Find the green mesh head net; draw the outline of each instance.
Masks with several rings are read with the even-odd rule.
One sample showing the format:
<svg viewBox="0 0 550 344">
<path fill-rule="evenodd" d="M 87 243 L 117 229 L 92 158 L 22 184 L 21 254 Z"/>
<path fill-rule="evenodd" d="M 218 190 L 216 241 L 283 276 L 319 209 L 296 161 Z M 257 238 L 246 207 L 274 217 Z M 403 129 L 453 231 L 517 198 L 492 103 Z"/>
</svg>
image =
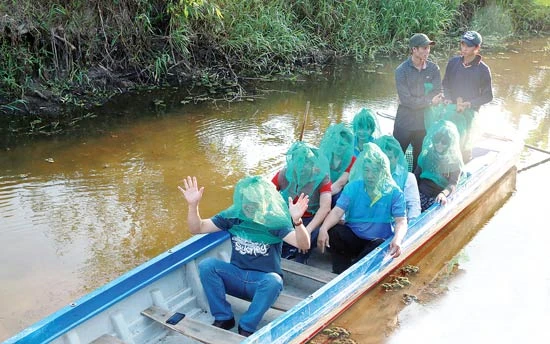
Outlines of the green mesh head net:
<svg viewBox="0 0 550 344">
<path fill-rule="evenodd" d="M 256 176 L 242 178 L 236 185 L 233 196 L 233 204 L 228 208 L 219 214 L 226 218 L 236 218 L 242 220 L 240 224 L 233 226 L 229 231 L 234 235 L 251 241 L 271 244 L 281 242 L 281 239 L 269 232 L 271 231 L 288 228 L 292 228 L 291 218 L 287 203 L 285 202 L 273 183 L 266 179 Z"/>
<path fill-rule="evenodd" d="M 368 109 L 362 108 L 354 117 L 352 123 L 352 127 L 355 140 L 354 147 L 354 154 L 357 155 L 361 152 L 364 144 L 369 142 L 373 142 L 375 138 L 380 137 L 380 128 L 376 117 L 372 111 Z"/>
<path fill-rule="evenodd" d="M 453 123 L 449 121 L 439 121 L 432 126 L 428 132 L 423 142 L 422 150 L 418 160 L 418 164 L 422 169 L 420 177 L 430 179 L 443 188 L 447 187 L 447 176 L 451 173 L 462 171 L 464 166 L 460 146 L 460 140 L 458 131 Z"/>
<path fill-rule="evenodd" d="M 396 184 L 391 175 L 389 160 L 376 143 L 366 143 L 361 153 L 354 164 L 350 173 L 349 183 L 357 180 L 361 180 L 364 182 L 365 188 L 373 202 L 375 202 L 384 195 L 391 193 Z"/>
<path fill-rule="evenodd" d="M 343 123 L 331 125 L 326 131 L 321 141 L 319 149 L 329 162 L 330 172 L 330 177 L 332 182 L 336 181 L 345 171 L 351 162 L 353 155 L 353 146 L 354 138 L 350 129 Z"/>
<path fill-rule="evenodd" d="M 286 158 L 287 162 L 285 176 L 288 182 L 288 186 L 280 191 L 285 201 L 288 201 L 288 197 L 294 199 L 303 193 L 309 196 L 309 200 L 308 211 L 312 213 L 316 212 L 319 206 L 318 199 L 313 194 L 323 180 L 329 177 L 329 163 L 325 156 L 321 154 L 319 149 L 306 143 L 301 141 L 296 141 L 290 148 L 287 153 Z"/>
<path fill-rule="evenodd" d="M 472 137 L 470 133 L 472 129 L 475 113 L 472 109 L 466 109 L 461 112 L 457 112 L 456 104 L 438 104 L 440 105 L 435 105 L 428 108 L 425 113 L 425 127 L 429 130 L 436 123 L 442 120 L 446 120 L 454 123 L 459 134 L 460 138 L 461 147 L 470 147 L 471 143 L 468 138 Z"/>
<path fill-rule="evenodd" d="M 381 149 L 385 153 L 389 160 L 390 164 L 390 168 L 392 176 L 396 184 L 403 190 L 408 176 L 408 163 L 399 143 L 393 136 L 389 135 L 384 135 L 375 140 L 375 142 Z"/>
</svg>

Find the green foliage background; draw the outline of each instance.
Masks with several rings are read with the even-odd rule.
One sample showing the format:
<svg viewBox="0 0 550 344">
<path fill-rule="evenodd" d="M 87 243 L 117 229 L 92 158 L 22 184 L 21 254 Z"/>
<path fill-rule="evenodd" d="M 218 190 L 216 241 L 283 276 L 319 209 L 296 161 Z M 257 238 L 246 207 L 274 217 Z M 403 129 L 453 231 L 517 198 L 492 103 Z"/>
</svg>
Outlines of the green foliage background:
<svg viewBox="0 0 550 344">
<path fill-rule="evenodd" d="M 423 32 L 439 40 L 455 40 L 465 29 L 476 29 L 484 35 L 497 35 L 504 38 L 519 33 L 547 33 L 550 29 L 550 7 L 538 0 L 267 0 L 41 0 L 5 0 L 0 5 L 0 111 L 12 110 L 31 93 L 59 102 L 85 106 L 83 98 L 107 97 L 114 92 L 144 85 L 172 84 L 187 81 L 193 74 L 237 81 L 240 76 L 261 75 L 292 72 L 296 67 L 311 63 L 323 63 L 326 55 L 351 56 L 357 59 L 372 59 L 379 53 L 390 54 L 401 51 L 412 33 Z"/>
</svg>

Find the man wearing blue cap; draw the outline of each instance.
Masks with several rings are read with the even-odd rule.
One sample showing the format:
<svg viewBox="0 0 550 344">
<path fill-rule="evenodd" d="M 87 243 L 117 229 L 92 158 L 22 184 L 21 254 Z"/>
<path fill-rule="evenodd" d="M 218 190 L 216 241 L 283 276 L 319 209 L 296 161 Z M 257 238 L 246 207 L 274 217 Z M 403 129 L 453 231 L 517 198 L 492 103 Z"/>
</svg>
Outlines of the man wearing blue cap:
<svg viewBox="0 0 550 344">
<path fill-rule="evenodd" d="M 492 82 L 491 73 L 489 67 L 483 62 L 480 54 L 479 54 L 482 42 L 482 37 L 477 31 L 467 31 L 462 35 L 460 46 L 461 55 L 453 57 L 448 62 L 442 84 L 444 92 L 445 101 L 456 104 L 458 112 L 462 112 L 467 109 L 471 109 L 476 113 L 479 109 L 481 105 L 488 103 L 493 100 Z M 471 156 L 471 152 L 463 149 L 464 161 L 470 160 Z"/>
<path fill-rule="evenodd" d="M 410 55 L 408 59 L 399 65 L 395 71 L 395 80 L 399 101 L 394 128 L 393 135 L 399 142 L 404 153 L 410 143 L 413 149 L 413 161 L 412 167 L 414 171 L 422 146 L 422 142 L 427 132 L 424 123 L 424 112 L 430 106 L 442 102 L 440 69 L 436 64 L 428 60 L 430 49 L 436 43 L 422 33 L 416 33 L 409 40 Z"/>
</svg>

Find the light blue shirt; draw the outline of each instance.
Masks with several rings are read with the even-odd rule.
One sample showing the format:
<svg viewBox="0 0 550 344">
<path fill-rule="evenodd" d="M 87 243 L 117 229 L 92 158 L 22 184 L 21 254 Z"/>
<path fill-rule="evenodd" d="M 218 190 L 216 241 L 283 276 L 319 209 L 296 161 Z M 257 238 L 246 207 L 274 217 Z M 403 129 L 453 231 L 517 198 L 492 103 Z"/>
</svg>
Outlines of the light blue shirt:
<svg viewBox="0 0 550 344">
<path fill-rule="evenodd" d="M 391 222 L 396 217 L 406 217 L 406 205 L 403 192 L 397 187 L 393 187 L 393 191 L 383 196 L 372 205 L 372 201 L 366 191 L 362 180 L 357 180 L 347 184 L 337 202 L 336 206 L 342 209 L 346 214 L 346 225 L 359 237 L 363 239 L 372 239 L 379 238 L 386 239 L 393 234 Z"/>
</svg>

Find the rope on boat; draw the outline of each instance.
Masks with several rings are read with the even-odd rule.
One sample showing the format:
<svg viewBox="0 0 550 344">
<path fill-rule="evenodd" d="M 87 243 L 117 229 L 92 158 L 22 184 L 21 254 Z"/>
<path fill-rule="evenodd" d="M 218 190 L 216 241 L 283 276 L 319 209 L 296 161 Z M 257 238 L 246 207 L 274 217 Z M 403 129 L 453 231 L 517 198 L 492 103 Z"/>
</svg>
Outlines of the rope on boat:
<svg viewBox="0 0 550 344">
<path fill-rule="evenodd" d="M 524 171 L 532 168 L 550 161 L 550 158 L 547 158 L 543 160 L 538 162 L 531 165 L 529 165 L 525 167 L 518 170 L 517 173 L 520 173 Z"/>
<path fill-rule="evenodd" d="M 524 144 L 525 147 L 530 149 L 534 150 L 548 154 L 550 154 L 550 151 L 539 148 L 538 147 L 527 144 Z"/>
<path fill-rule="evenodd" d="M 519 173 L 532 168 L 540 165 L 550 161 L 550 157 L 545 159 L 544 159 L 536 163 L 529 165 L 518 170 L 517 173 Z M 550 151 L 539 148 L 538 147 L 527 144 L 524 144 L 524 147 L 530 149 L 535 150 L 540 152 L 545 153 L 550 155 Z"/>
</svg>

